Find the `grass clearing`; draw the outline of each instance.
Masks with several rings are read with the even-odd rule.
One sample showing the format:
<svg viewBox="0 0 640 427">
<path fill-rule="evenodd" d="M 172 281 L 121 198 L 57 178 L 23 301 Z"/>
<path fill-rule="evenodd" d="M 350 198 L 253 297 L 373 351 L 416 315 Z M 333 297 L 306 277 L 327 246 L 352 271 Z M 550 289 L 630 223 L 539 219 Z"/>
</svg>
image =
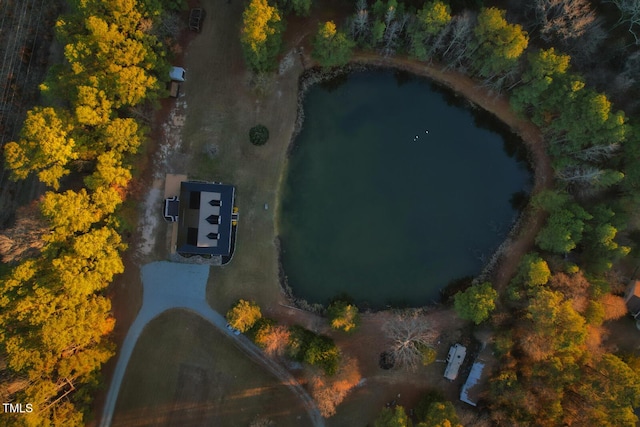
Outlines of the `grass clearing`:
<svg viewBox="0 0 640 427">
<path fill-rule="evenodd" d="M 304 425 L 308 423 L 304 409 L 288 388 L 249 359 L 226 337 L 205 320 L 194 314 L 183 310 L 173 310 L 163 314 L 148 324 L 135 347 L 120 392 L 113 419 L 113 426 L 179 425 L 184 426 L 214 425 L 224 427 L 247 426 L 257 418 L 266 417 L 280 426 Z"/>
<path fill-rule="evenodd" d="M 270 76 L 262 86 L 268 88 L 264 94 L 252 85 L 250 73 L 246 72 L 238 35 L 242 19 L 243 3 L 202 1 L 208 16 L 201 33 L 191 42 L 184 62 L 189 75 L 184 87 L 189 107 L 182 138 L 190 148 L 191 159 L 186 171 L 191 178 L 229 183 L 236 186 L 236 203 L 240 211 L 236 255 L 227 267 L 211 269 L 208 302 L 223 314 L 235 300 L 244 297 L 254 299 L 263 307 L 268 307 L 281 301 L 277 267 L 277 253 L 274 241 L 275 229 L 276 194 L 297 111 L 297 78 L 302 67 L 298 59 L 283 76 Z M 249 140 L 249 129 L 257 124 L 264 124 L 270 132 L 269 142 L 262 146 L 253 146 Z M 215 146 L 217 153 L 214 157 L 207 153 L 210 146 Z"/>
</svg>

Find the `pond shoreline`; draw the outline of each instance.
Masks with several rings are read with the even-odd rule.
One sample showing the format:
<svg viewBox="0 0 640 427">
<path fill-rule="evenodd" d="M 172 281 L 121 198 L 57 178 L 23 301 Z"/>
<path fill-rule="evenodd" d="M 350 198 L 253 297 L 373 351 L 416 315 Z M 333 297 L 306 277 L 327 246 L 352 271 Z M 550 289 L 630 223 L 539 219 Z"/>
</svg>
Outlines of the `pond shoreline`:
<svg viewBox="0 0 640 427">
<path fill-rule="evenodd" d="M 479 86 L 468 76 L 432 63 L 428 64 L 401 57 L 383 57 L 374 53 L 358 53 L 350 63 L 345 66 L 328 70 L 324 70 L 316 66 L 305 69 L 298 77 L 297 113 L 293 131 L 286 149 L 286 161 L 281 172 L 280 182 L 277 190 L 278 196 L 287 167 L 286 163 L 296 147 L 296 138 L 302 128 L 305 117 L 303 105 L 307 91 L 314 85 L 354 72 L 375 69 L 402 71 L 418 77 L 426 78 L 435 84 L 445 87 L 464 99 L 471 109 L 480 109 L 488 113 L 508 127 L 511 132 L 519 137 L 527 151 L 527 162 L 533 176 L 533 185 L 530 196 L 551 187 L 553 180 L 552 168 L 544 146 L 542 135 L 538 128 L 529 121 L 521 118 L 511 109 L 507 98 Z M 515 271 L 521 257 L 532 248 L 534 238 L 546 217 L 544 213 L 535 211 L 528 204 L 512 224 L 506 236 L 474 279 L 473 284 L 490 280 L 498 290 L 505 288 Z M 288 278 L 282 264 L 282 252 L 280 234 L 276 231 L 274 239 L 277 255 L 279 285 L 287 300 L 296 307 L 316 313 L 321 313 L 326 308 L 320 303 L 311 304 L 304 299 L 296 297 L 288 282 Z M 426 306 L 436 306 L 442 303 L 434 302 Z M 375 312 L 383 309 L 368 309 Z"/>
</svg>

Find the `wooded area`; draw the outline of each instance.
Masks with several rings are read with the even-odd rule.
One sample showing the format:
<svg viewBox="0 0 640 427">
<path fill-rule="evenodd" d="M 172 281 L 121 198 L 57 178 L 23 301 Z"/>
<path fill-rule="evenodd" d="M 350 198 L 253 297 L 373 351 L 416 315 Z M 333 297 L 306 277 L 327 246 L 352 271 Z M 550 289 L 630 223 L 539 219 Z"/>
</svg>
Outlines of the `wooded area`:
<svg viewBox="0 0 640 427">
<path fill-rule="evenodd" d="M 328 417 L 335 414 L 337 405 L 342 402 L 350 390 L 356 386 L 361 378 L 356 360 L 341 357 L 338 347 L 330 337 L 313 332 L 299 325 L 286 326 L 278 324 L 275 320 L 263 317 L 259 306 L 254 302 L 240 299 L 228 310 L 226 317 L 231 327 L 244 333 L 269 356 L 287 364 L 292 362 L 305 363 L 310 369 L 306 370 L 306 381 L 322 415 Z M 333 319 L 340 318 L 349 319 L 351 325 L 357 314 L 357 307 L 346 304 L 337 304 L 342 308 L 334 311 Z M 329 319 L 329 323 L 334 326 L 333 320 Z"/>
<path fill-rule="evenodd" d="M 108 0 L 71 1 L 69 13 L 58 18 L 56 26 L 57 35 L 64 45 L 65 63 L 53 66 L 41 88 L 43 97 L 51 103 L 29 110 L 18 140 L 5 144 L 5 159 L 15 179 L 23 179 L 33 174 L 51 189 L 40 199 L 39 208 L 46 225 L 40 238 L 44 244 L 37 255 L 20 260 L 2 280 L 0 306 L 0 346 L 6 366 L 3 370 L 3 390 L 11 390 L 3 401 L 32 402 L 34 409 L 32 414 L 3 415 L 3 425 L 84 425 L 93 395 L 101 383 L 100 368 L 116 351 L 109 338 L 115 323 L 105 290 L 115 275 L 125 270 L 119 253 L 126 248 L 120 237 L 124 225 L 117 212 L 127 193 L 134 157 L 142 143 L 146 129 L 136 118 L 135 107 L 155 100 L 163 94 L 168 68 L 165 51 L 156 33 L 162 13 L 170 7 L 180 7 L 180 2 Z"/>
<path fill-rule="evenodd" d="M 626 284 L 622 262 L 640 242 L 624 231 L 640 205 L 640 136 L 638 120 L 640 85 L 640 6 L 634 1 L 547 0 L 511 2 L 513 9 L 505 10 L 492 6 L 490 1 L 441 1 L 411 2 L 355 0 L 355 11 L 341 26 L 330 20 L 320 25 L 313 44 L 313 57 L 322 68 L 347 64 L 354 47 L 384 56 L 407 55 L 421 61 L 436 61 L 471 76 L 491 91 L 508 95 L 515 110 L 535 123 L 543 132 L 556 177 L 553 190 L 532 195 L 528 213 L 546 212 L 547 220 L 535 239 L 536 249 L 525 256 L 505 295 L 498 295 L 489 283 L 479 284 L 455 296 L 455 307 L 460 316 L 478 323 L 490 320 L 499 338 L 497 345 L 502 365 L 485 397 L 494 421 L 507 425 L 635 425 L 634 408 L 640 405 L 640 376 L 625 362 L 634 363 L 628 356 L 608 353 L 603 344 L 603 322 L 626 315 L 621 295 Z M 405 425 L 408 421 L 402 407 L 385 411 L 375 425 Z M 627 111 L 616 109 L 608 93 Z M 255 72 L 267 71 L 250 64 Z M 630 264 L 638 263 L 636 254 Z"/>
</svg>

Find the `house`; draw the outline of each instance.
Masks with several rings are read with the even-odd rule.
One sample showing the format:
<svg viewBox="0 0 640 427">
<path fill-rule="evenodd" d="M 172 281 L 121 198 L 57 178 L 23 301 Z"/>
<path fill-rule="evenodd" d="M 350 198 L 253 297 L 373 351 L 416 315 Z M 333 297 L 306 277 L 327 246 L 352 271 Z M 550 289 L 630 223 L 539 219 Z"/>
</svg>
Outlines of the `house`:
<svg viewBox="0 0 640 427">
<path fill-rule="evenodd" d="M 458 375 L 459 370 L 465 358 L 466 354 L 466 348 L 460 344 L 456 343 L 455 345 L 450 348 L 446 361 L 447 361 L 447 367 L 445 368 L 444 377 L 452 381 L 456 379 Z"/>
<path fill-rule="evenodd" d="M 177 220 L 178 228 L 176 246 L 176 252 L 183 256 L 199 255 L 208 257 L 213 256 L 229 257 L 233 250 L 233 226 L 237 221 L 237 214 L 234 210 L 235 187 L 226 184 L 189 181 L 181 182 Z"/>
<path fill-rule="evenodd" d="M 637 319 L 640 315 L 640 281 L 637 280 L 632 282 L 629 286 L 625 295 L 625 301 L 629 312 L 633 317 Z"/>
</svg>

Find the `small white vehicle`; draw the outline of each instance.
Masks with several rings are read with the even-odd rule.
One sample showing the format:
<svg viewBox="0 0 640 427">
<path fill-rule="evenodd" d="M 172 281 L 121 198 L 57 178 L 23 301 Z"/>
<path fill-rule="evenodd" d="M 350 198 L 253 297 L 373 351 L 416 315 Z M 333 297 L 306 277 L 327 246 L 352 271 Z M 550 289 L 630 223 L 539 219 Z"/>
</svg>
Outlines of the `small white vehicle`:
<svg viewBox="0 0 640 427">
<path fill-rule="evenodd" d="M 173 66 L 170 71 L 170 79 L 173 81 L 180 82 L 184 82 L 186 77 L 186 71 L 184 68 L 180 67 Z"/>
<path fill-rule="evenodd" d="M 226 325 L 227 329 L 233 333 L 235 335 L 239 335 L 242 333 L 237 329 L 233 328 L 228 322 Z"/>
</svg>

